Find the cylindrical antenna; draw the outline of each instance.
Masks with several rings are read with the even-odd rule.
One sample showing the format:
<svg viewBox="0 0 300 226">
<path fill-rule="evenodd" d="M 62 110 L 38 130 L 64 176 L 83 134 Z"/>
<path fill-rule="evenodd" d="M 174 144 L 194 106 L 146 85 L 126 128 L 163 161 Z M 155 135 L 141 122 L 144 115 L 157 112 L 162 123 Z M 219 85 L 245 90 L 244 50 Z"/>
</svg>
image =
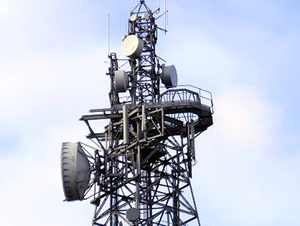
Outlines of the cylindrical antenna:
<svg viewBox="0 0 300 226">
<path fill-rule="evenodd" d="M 108 14 L 107 23 L 107 35 L 108 49 L 108 56 L 110 53 L 110 14 Z"/>
</svg>

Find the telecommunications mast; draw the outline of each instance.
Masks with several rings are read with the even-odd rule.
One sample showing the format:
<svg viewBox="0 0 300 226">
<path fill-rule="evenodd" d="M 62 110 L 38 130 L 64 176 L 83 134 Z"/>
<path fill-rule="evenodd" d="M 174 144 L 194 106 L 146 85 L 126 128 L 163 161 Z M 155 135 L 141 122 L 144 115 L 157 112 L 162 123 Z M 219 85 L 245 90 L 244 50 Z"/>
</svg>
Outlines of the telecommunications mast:
<svg viewBox="0 0 300 226">
<path fill-rule="evenodd" d="M 157 26 L 156 21 L 160 16 L 155 17 L 155 13 L 150 10 L 144 0 L 140 0 L 139 4 L 132 10 L 128 23 L 128 33 L 123 37 L 122 50 L 123 54 L 127 56 L 127 68 L 120 67 L 121 61 L 114 52 L 109 54 L 110 65 L 108 71 L 111 82 L 109 96 L 110 104 L 109 108 L 92 109 L 90 114 L 81 116 L 81 120 L 86 123 L 89 130 L 88 139 L 98 146 L 94 147 L 80 142 L 76 143 L 66 142 L 62 145 L 61 164 L 64 193 L 67 201 L 91 199 L 91 203 L 95 206 L 95 210 L 92 225 L 108 225 L 112 226 L 127 225 L 188 225 L 192 223 L 200 225 L 198 214 L 191 184 L 192 169 L 195 159 L 195 138 L 212 125 L 213 103 L 211 93 L 194 86 L 177 86 L 177 71 L 174 65 L 166 65 L 161 63 L 162 59 L 156 54 L 156 46 L 158 39 L 158 30 L 165 30 Z M 103 130 L 93 124 L 100 120 L 106 120 L 107 124 Z"/>
</svg>

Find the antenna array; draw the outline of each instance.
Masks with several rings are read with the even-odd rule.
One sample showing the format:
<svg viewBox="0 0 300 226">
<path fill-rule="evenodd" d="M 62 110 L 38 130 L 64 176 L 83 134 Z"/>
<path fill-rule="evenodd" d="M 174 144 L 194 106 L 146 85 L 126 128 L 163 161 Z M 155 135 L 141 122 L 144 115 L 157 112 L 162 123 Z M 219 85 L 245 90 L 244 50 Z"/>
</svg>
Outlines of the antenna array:
<svg viewBox="0 0 300 226">
<path fill-rule="evenodd" d="M 87 138 L 97 144 L 96 148 L 80 143 L 64 143 L 62 151 L 62 169 L 63 183 L 66 199 L 70 201 L 77 200 L 91 199 L 91 203 L 95 205 L 95 211 L 93 219 L 93 225 L 186 225 L 194 220 L 200 226 L 200 222 L 191 184 L 192 166 L 196 158 L 195 149 L 195 138 L 212 125 L 213 107 L 211 93 L 193 86 L 177 86 L 177 73 L 174 65 L 167 66 L 161 63 L 162 59 L 156 54 L 156 46 L 158 39 L 158 27 L 153 13 L 143 0 L 133 10 L 128 21 L 128 32 L 123 39 L 122 49 L 129 66 L 129 70 L 124 70 L 119 66 L 120 60 L 115 53 L 109 53 L 110 66 L 107 74 L 110 78 L 111 84 L 109 95 L 110 107 L 91 110 L 91 114 L 82 116 L 81 120 L 86 123 L 89 130 Z M 105 119 L 108 123 L 104 130 L 99 132 L 94 122 Z M 164 14 L 166 23 L 167 8 Z"/>
</svg>

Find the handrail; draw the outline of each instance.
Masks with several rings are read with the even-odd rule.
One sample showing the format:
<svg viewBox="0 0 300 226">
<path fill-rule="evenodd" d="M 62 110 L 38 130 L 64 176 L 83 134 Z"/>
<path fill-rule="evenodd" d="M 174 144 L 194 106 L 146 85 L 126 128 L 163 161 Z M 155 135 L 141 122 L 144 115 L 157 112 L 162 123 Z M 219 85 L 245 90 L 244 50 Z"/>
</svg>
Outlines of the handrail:
<svg viewBox="0 0 300 226">
<path fill-rule="evenodd" d="M 177 87 L 171 88 L 168 89 L 163 86 L 160 87 L 161 93 L 159 97 L 159 101 L 162 102 L 169 102 L 182 101 L 195 102 L 200 103 L 210 108 L 210 109 L 213 115 L 214 112 L 213 107 L 213 102 L 212 93 L 209 91 L 195 86 L 193 85 L 188 84 L 184 85 L 178 85 Z M 130 103 L 130 96 L 120 96 L 120 102 L 123 103 Z"/>
<path fill-rule="evenodd" d="M 174 88 L 168 89 L 166 89 L 160 96 L 160 101 L 165 102 L 185 101 L 194 102 L 199 102 L 209 107 L 210 108 L 212 113 L 214 112 L 213 109 L 213 100 L 211 92 L 192 85 L 180 85 Z M 191 94 L 189 95 L 185 94 L 187 93 Z M 197 95 L 197 97 L 194 96 Z"/>
</svg>

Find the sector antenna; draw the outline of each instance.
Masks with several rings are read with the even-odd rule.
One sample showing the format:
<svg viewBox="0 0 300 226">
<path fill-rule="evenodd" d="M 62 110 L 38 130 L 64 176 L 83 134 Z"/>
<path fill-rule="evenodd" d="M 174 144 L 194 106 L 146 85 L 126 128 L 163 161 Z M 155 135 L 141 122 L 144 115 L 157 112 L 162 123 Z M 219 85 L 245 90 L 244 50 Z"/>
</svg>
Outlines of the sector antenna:
<svg viewBox="0 0 300 226">
<path fill-rule="evenodd" d="M 195 139 L 212 125 L 213 105 L 212 96 L 210 92 L 191 85 L 178 85 L 177 70 L 173 64 L 167 64 L 156 52 L 159 31 L 167 31 L 158 26 L 158 21 L 167 11 L 160 15 L 158 10 L 152 11 L 143 0 L 140 0 L 136 7 L 130 12 L 128 23 L 128 32 L 123 38 L 121 49 L 125 59 L 119 58 L 116 53 L 109 53 L 108 57 L 110 63 L 107 74 L 111 84 L 108 96 L 110 103 L 109 107 L 90 110 L 90 114 L 84 115 L 79 119 L 86 124 L 89 131 L 87 138 L 89 145 L 81 142 L 63 142 L 61 153 L 61 167 L 63 186 L 66 201 L 89 200 L 95 208 L 92 225 L 104 226 L 139 225 L 200 225 L 199 217 L 191 183 L 196 156 Z M 99 128 L 99 121 L 107 122 L 105 128 Z M 189 75 L 184 75 L 187 81 Z"/>
</svg>

